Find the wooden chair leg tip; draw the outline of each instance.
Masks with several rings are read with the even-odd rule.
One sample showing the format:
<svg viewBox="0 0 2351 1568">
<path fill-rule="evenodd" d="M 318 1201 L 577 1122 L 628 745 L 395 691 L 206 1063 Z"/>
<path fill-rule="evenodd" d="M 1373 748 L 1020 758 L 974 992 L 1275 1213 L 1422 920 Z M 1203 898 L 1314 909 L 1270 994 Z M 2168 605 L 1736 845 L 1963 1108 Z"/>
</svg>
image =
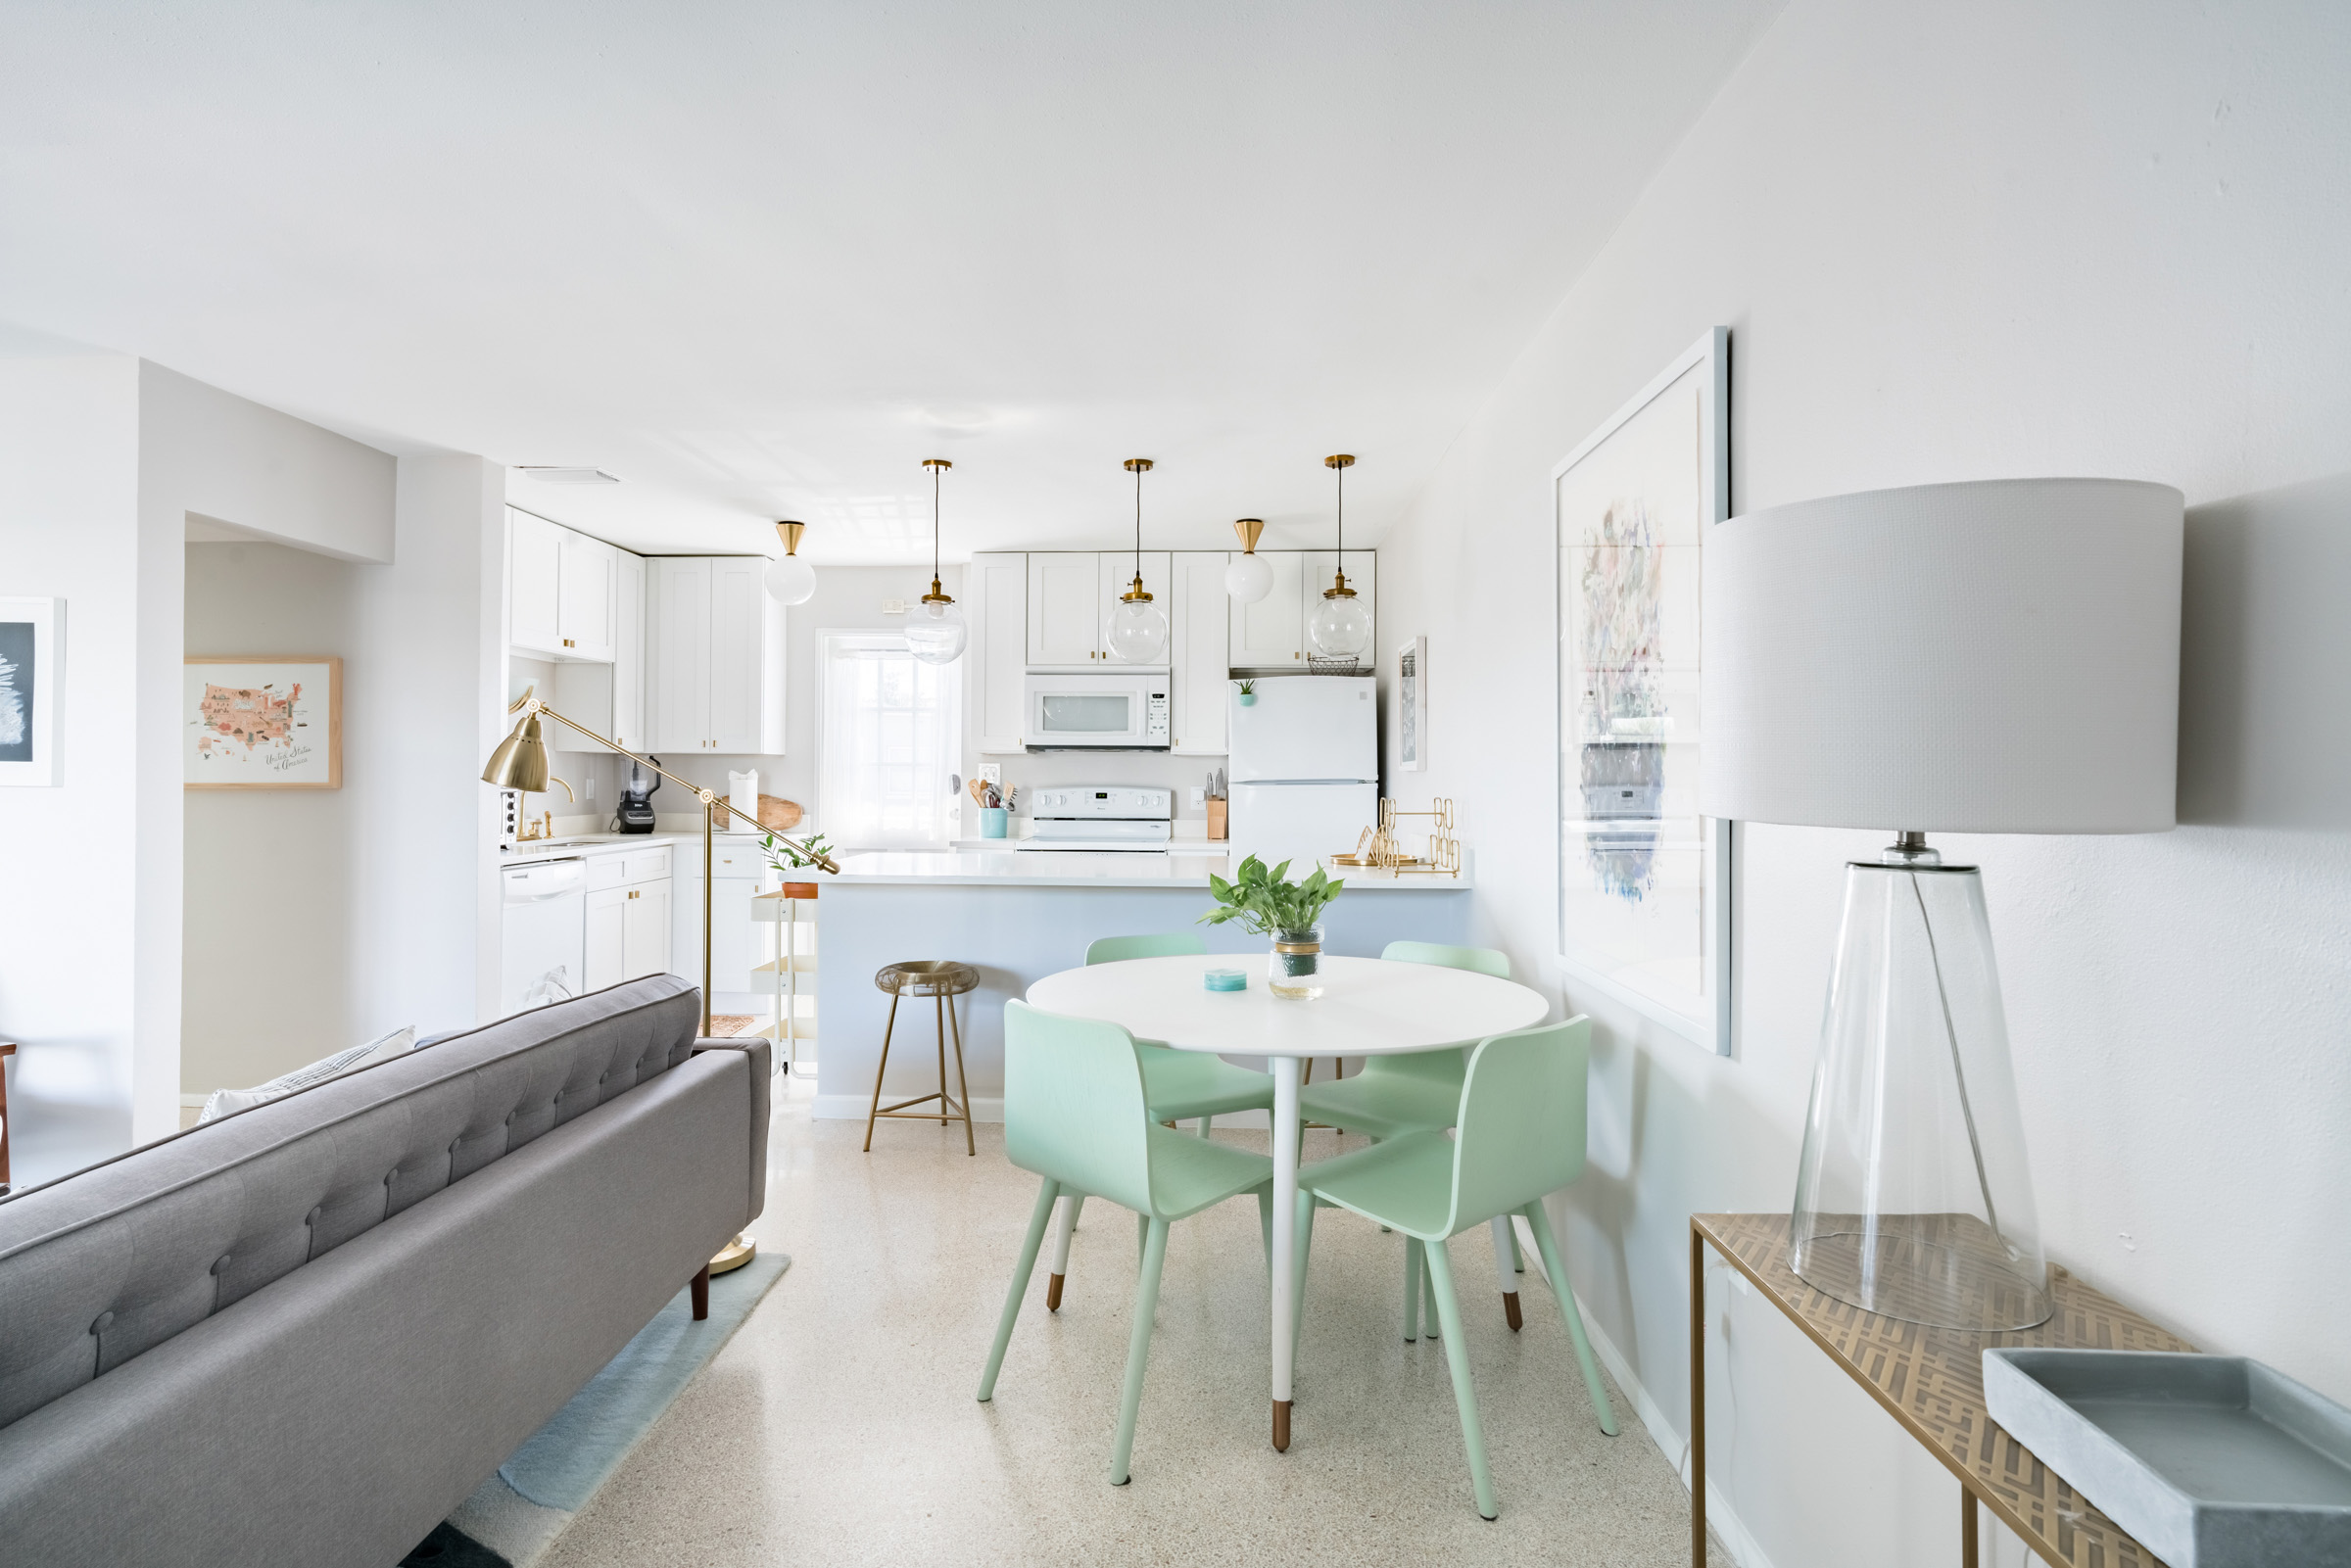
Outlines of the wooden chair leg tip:
<svg viewBox="0 0 2351 1568">
<path fill-rule="evenodd" d="M 1057 1311 L 1061 1302 L 1065 1275 L 1052 1273 L 1049 1277 L 1046 1298 L 1046 1304 L 1048 1311 Z"/>
<path fill-rule="evenodd" d="M 1503 1294 L 1506 1319 L 1511 1330 L 1517 1333 L 1522 1327 L 1522 1317 L 1518 1294 L 1513 1292 Z"/>
</svg>

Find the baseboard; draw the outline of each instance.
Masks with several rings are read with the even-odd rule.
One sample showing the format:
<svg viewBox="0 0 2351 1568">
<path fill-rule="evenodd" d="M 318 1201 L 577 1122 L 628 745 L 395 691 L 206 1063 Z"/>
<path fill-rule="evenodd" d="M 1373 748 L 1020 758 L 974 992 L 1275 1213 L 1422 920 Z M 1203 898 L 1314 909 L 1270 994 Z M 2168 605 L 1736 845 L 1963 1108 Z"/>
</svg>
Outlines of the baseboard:
<svg viewBox="0 0 2351 1568">
<path fill-rule="evenodd" d="M 1686 1489 L 1689 1484 L 1687 1440 L 1655 1402 L 1579 1295 L 1578 1302 L 1593 1348 L 1619 1390 L 1632 1400 L 1636 1412 L 1656 1448 L 1676 1465 L 1677 1477 Z M 1753 1539 L 1710 1475 L 1706 1487 L 1706 1514 L 1708 1526 L 1740 1568 L 1773 1568 L 1772 1562 Z"/>
</svg>

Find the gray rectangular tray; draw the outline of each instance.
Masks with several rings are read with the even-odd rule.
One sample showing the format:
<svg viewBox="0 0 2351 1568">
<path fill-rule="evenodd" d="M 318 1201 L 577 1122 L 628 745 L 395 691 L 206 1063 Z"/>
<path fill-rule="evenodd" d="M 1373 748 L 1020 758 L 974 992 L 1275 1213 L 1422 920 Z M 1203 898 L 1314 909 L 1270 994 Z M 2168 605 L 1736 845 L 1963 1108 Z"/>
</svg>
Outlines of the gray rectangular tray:
<svg viewBox="0 0 2351 1568">
<path fill-rule="evenodd" d="M 1984 1395 L 1991 1418 L 2172 1568 L 2314 1568 L 2351 1564 L 2351 1412 L 2255 1360 L 2216 1355 L 2079 1350 L 1995 1349 L 1984 1352 Z"/>
</svg>

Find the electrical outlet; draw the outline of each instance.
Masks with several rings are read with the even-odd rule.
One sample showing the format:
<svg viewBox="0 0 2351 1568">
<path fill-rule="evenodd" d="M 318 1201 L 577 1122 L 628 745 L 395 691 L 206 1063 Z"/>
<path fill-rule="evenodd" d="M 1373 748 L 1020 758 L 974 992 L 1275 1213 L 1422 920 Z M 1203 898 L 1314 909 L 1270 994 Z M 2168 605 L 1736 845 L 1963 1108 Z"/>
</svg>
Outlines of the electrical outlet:
<svg viewBox="0 0 2351 1568">
<path fill-rule="evenodd" d="M 1002 781 L 1002 769 L 1000 764 L 983 764 L 979 770 L 979 777 L 984 784 L 1000 784 Z"/>
<path fill-rule="evenodd" d="M 1206 793 L 1205 786 L 1191 786 L 1189 790 L 1189 805 L 1195 809 L 1204 809 Z"/>
<path fill-rule="evenodd" d="M 908 601 L 901 598 L 886 598 L 882 605 L 882 614 L 892 616 L 901 616 L 908 613 Z"/>
<path fill-rule="evenodd" d="M 593 803 L 597 798 L 597 779 L 592 773 L 584 782 L 584 798 L 586 802 Z"/>
</svg>

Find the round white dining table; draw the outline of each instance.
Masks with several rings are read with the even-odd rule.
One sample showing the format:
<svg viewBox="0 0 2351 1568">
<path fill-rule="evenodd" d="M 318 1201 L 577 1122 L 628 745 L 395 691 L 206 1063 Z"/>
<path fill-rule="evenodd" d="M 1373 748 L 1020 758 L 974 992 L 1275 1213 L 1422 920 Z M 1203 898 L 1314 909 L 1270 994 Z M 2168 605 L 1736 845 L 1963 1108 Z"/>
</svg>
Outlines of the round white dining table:
<svg viewBox="0 0 2351 1568">
<path fill-rule="evenodd" d="M 1463 1045 L 1542 1022 L 1550 1006 L 1539 992 L 1511 981 L 1464 970 L 1372 959 L 1324 956 L 1319 965 L 1323 995 L 1314 1000 L 1279 999 L 1268 991 L 1263 955 L 1210 954 L 1142 959 L 1087 966 L 1047 975 L 1029 986 L 1027 1002 L 1046 1011 L 1117 1022 L 1136 1036 L 1189 1051 L 1267 1058 L 1273 1081 L 1271 1309 L 1272 1435 L 1274 1449 L 1287 1449 L 1295 1345 L 1291 1333 L 1302 1061 L 1319 1057 L 1393 1055 Z M 1238 992 L 1209 991 L 1202 977 L 1211 969 L 1240 969 L 1248 987 Z"/>
</svg>

